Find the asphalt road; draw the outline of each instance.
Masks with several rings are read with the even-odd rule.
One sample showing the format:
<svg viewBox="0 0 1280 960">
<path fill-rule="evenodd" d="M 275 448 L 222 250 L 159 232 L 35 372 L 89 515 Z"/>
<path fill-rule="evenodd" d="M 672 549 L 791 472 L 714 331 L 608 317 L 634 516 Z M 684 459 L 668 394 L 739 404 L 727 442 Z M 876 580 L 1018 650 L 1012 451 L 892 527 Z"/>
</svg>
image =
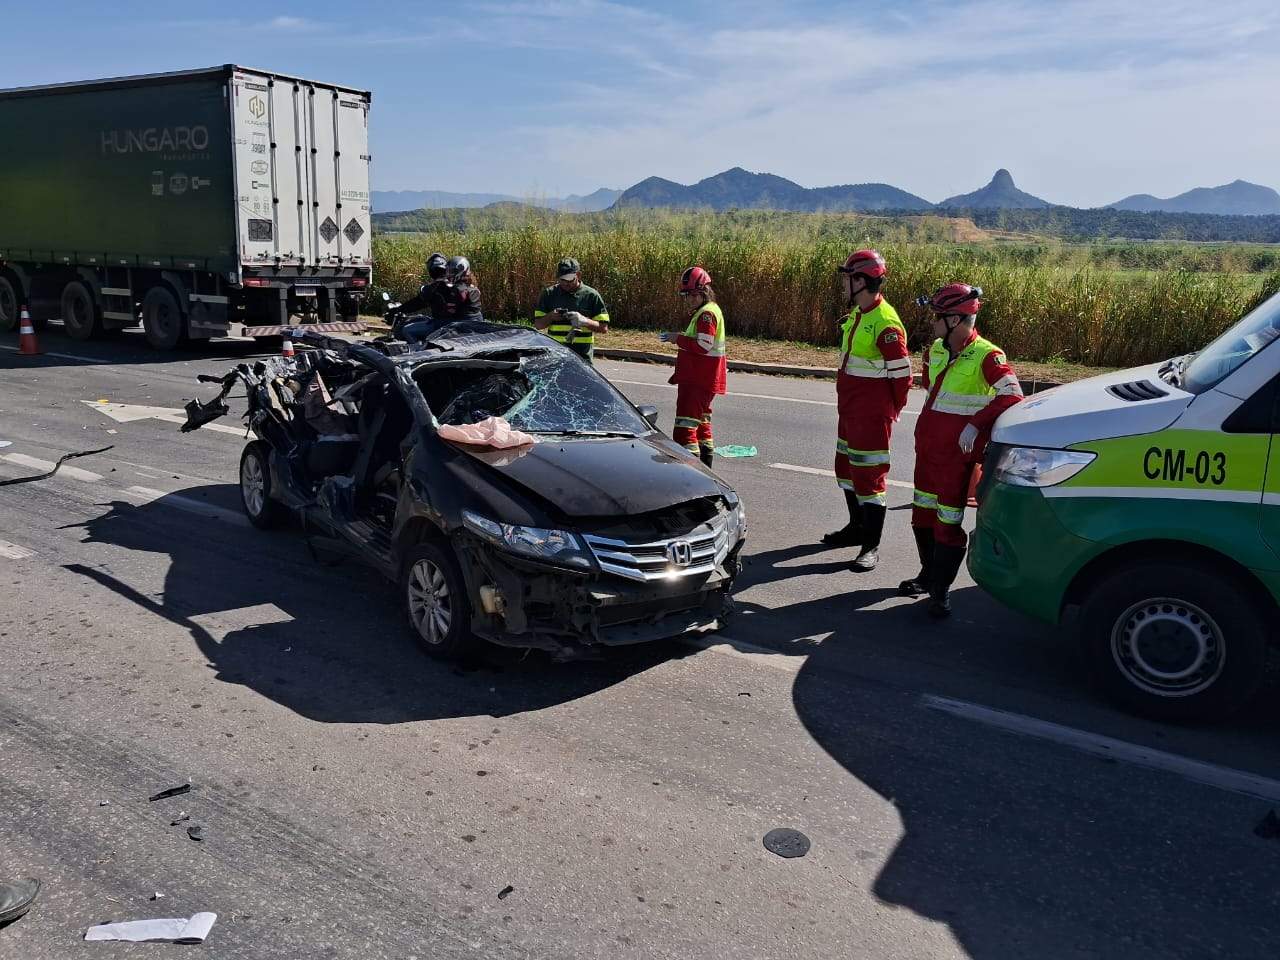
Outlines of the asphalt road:
<svg viewBox="0 0 1280 960">
<path fill-rule="evenodd" d="M 833 958 L 1272 958 L 1280 942 L 1280 840 L 1258 838 L 1253 829 L 1280 800 L 1280 712 L 1273 693 L 1247 715 L 1213 728 L 1162 726 L 1119 714 L 1094 696 L 1066 637 L 1000 609 L 962 577 L 951 622 L 934 624 L 893 588 L 916 568 L 908 527 L 912 415 L 895 435 L 885 560 L 871 576 L 846 572 L 852 553 L 813 546 L 843 510 L 828 469 L 835 439 L 832 384 L 733 374 L 715 415 L 719 443 L 755 444 L 760 455 L 717 465 L 748 504 L 750 535 L 736 621 L 708 647 L 665 645 L 572 665 L 503 655 L 464 670 L 419 656 L 405 631 L 391 587 L 357 566 L 317 563 L 297 530 L 260 534 L 240 518 L 235 475 L 243 440 L 233 428 L 184 435 L 162 417 L 199 392 L 194 378 L 254 354 L 254 344 L 225 343 L 158 357 L 132 334 L 104 343 L 76 343 L 49 329 L 43 358 L 17 357 L 11 335 L 0 346 L 0 479 L 31 473 L 66 452 L 114 444 L 49 480 L 0 490 L 0 873 L 43 877 L 46 889 L 32 914 L 0 931 L 0 959 L 148 956 L 165 947 L 81 943 L 86 927 L 99 921 L 218 912 L 204 955 L 241 958 Z M 636 401 L 658 403 L 669 426 L 675 398 L 665 368 L 605 362 L 599 367 Z M 808 857 L 783 861 L 761 847 L 764 833 L 793 826 L 812 838 Z M 191 793 L 151 803 L 148 795 L 191 779 Z"/>
</svg>

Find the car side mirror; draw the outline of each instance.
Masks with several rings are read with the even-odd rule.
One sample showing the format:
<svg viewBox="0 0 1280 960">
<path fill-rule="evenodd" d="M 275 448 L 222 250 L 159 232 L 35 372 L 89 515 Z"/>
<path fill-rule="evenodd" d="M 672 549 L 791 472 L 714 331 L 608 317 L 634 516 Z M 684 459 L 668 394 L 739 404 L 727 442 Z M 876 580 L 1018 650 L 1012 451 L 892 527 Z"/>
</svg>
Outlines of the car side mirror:
<svg viewBox="0 0 1280 960">
<path fill-rule="evenodd" d="M 659 414 L 657 406 L 646 404 L 638 406 L 638 411 L 651 428 L 657 429 L 657 421 Z"/>
</svg>

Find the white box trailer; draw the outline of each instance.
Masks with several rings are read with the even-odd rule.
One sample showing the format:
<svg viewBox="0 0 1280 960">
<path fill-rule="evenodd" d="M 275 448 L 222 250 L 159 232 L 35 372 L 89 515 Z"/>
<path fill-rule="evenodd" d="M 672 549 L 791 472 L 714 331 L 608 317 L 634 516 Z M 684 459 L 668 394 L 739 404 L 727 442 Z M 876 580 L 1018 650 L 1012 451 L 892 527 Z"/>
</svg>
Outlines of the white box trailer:
<svg viewBox="0 0 1280 960">
<path fill-rule="evenodd" d="M 0 151 L 0 330 L 14 327 L 19 306 L 30 302 L 37 325 L 60 316 L 70 336 L 82 338 L 141 323 L 153 346 L 170 349 L 183 339 L 233 334 L 272 335 L 294 321 L 324 324 L 328 331 L 355 329 L 359 305 L 372 279 L 368 123 L 371 95 L 364 91 L 231 64 L 208 69 L 0 91 L 0 143 L 22 143 L 22 149 Z"/>
</svg>

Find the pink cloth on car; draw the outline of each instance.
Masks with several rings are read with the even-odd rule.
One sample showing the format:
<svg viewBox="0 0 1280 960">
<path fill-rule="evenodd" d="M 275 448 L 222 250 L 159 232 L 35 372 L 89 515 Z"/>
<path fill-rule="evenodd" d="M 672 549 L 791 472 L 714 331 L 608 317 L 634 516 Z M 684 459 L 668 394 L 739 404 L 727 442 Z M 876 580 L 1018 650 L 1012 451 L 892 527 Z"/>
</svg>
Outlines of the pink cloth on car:
<svg viewBox="0 0 1280 960">
<path fill-rule="evenodd" d="M 537 442 L 535 437 L 521 431 L 512 429 L 509 423 L 501 417 L 490 417 L 475 424 L 454 425 L 444 424 L 439 427 L 438 434 L 443 439 L 471 445 L 491 447 L 497 449 L 507 449 L 532 444 Z"/>
</svg>

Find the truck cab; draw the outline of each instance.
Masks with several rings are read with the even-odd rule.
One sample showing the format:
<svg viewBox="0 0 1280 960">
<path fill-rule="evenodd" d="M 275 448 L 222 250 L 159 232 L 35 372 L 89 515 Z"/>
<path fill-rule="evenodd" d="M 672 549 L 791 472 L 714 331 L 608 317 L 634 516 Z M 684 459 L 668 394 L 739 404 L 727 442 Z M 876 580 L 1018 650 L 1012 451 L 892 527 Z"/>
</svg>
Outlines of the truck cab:
<svg viewBox="0 0 1280 960">
<path fill-rule="evenodd" d="M 1123 707 L 1159 719 L 1210 718 L 1243 706 L 1259 690 L 1280 635 L 1280 416 L 1280 295 L 1272 296 L 1200 352 L 1055 388 L 1007 411 L 996 424 L 987 456 L 968 568 L 977 583 L 1000 601 L 1039 620 L 1071 627 L 1100 685 Z"/>
</svg>

